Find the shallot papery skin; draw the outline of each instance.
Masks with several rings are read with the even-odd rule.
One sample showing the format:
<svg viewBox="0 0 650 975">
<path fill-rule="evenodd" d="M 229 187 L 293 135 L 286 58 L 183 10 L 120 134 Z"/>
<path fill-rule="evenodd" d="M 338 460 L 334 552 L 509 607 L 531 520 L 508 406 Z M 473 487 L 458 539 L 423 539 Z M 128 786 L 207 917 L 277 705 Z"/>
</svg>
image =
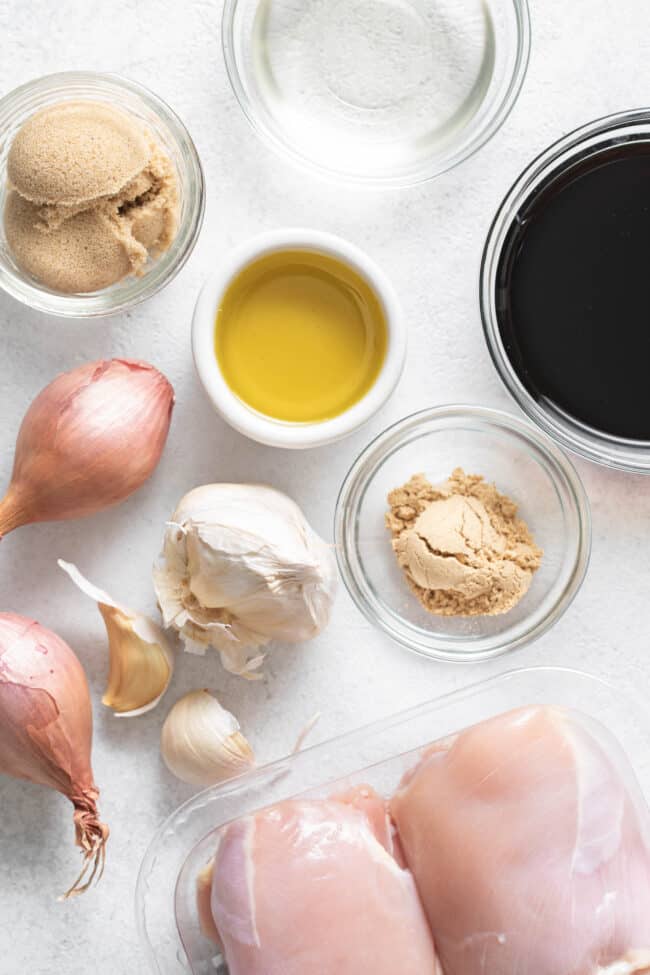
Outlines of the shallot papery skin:
<svg viewBox="0 0 650 975">
<path fill-rule="evenodd" d="M 415 878 L 445 975 L 627 975 L 650 972 L 650 813 L 623 750 L 603 725 L 575 711 L 549 707 L 531 707 L 500 715 L 429 749 L 390 803 L 407 863 Z"/>
<path fill-rule="evenodd" d="M 0 618 L 0 772 L 52 788 L 66 796 L 73 803 L 76 842 L 84 854 L 84 867 L 76 882 L 65 896 L 84 892 L 103 868 L 104 852 L 109 830 L 98 818 L 97 801 L 99 793 L 94 781 L 90 758 L 92 735 L 92 712 L 88 686 L 82 665 L 70 647 L 54 633 L 33 621 L 13 613 L 1 613 Z"/>
<path fill-rule="evenodd" d="M 207 878 L 204 874 L 197 893 L 204 931 L 220 938 L 231 975 L 440 975 L 434 947 L 412 875 L 395 860 L 384 801 L 367 787 L 359 797 L 351 793 L 328 800 L 297 800 L 283 802 L 226 826 L 220 836 L 212 874 L 211 911 L 215 927 L 209 924 L 206 907 Z"/>
<path fill-rule="evenodd" d="M 87 516 L 123 501 L 144 484 L 156 468 L 167 438 L 174 401 L 173 387 L 159 371 L 147 363 L 118 359 L 90 363 L 58 376 L 35 398 L 24 417 L 17 439 L 11 485 L 0 505 L 0 537 L 20 526 L 37 522 L 72 519 Z"/>
</svg>

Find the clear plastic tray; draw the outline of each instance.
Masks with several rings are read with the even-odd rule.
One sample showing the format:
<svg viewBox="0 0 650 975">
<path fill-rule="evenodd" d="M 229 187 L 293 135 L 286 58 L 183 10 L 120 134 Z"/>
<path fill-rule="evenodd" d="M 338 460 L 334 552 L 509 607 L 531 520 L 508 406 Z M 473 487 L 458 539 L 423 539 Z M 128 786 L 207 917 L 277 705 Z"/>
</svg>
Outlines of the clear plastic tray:
<svg viewBox="0 0 650 975">
<path fill-rule="evenodd" d="M 650 723 L 643 703 L 631 690 L 625 693 L 605 680 L 569 669 L 544 667 L 513 671 L 444 696 L 252 772 L 226 784 L 201 793 L 180 807 L 157 832 L 142 863 L 136 894 L 136 917 L 141 940 L 152 972 L 162 975 L 226 975 L 227 970 L 213 945 L 199 931 L 195 900 L 196 878 L 215 852 L 217 830 L 232 819 L 248 814 L 260 808 L 297 795 L 326 796 L 339 787 L 367 783 L 386 795 L 395 788 L 404 772 L 413 765 L 414 753 L 430 742 L 512 708 L 534 704 L 550 704 L 575 708 L 605 724 L 618 739 L 633 765 L 644 795 L 650 801 Z"/>
</svg>

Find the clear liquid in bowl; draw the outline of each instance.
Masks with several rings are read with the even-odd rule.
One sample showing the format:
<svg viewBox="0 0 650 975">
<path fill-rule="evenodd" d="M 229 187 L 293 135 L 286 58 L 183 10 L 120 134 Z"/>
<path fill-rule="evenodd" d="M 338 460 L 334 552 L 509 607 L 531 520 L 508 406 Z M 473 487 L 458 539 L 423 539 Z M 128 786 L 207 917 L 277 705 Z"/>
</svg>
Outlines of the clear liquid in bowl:
<svg viewBox="0 0 650 975">
<path fill-rule="evenodd" d="M 339 169 L 343 158 L 349 170 L 376 174 L 412 167 L 452 140 L 477 112 L 490 85 L 495 65 L 495 29 L 490 8 L 481 0 L 261 0 L 250 26 L 251 45 L 247 53 L 249 82 L 266 113 L 294 147 L 323 166 Z"/>
</svg>

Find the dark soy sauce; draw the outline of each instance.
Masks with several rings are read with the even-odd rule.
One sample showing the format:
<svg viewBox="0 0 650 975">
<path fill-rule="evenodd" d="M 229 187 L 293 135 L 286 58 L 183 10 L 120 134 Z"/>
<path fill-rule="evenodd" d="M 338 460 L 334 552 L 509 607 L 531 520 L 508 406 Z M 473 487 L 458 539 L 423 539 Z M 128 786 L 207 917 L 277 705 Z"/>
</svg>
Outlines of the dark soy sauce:
<svg viewBox="0 0 650 975">
<path fill-rule="evenodd" d="M 497 312 L 501 337 L 512 366 L 531 396 L 546 400 L 578 422 L 619 438 L 650 441 L 650 145 L 630 143 L 610 147 L 551 176 L 524 206 L 513 223 L 500 260 L 497 278 Z"/>
</svg>

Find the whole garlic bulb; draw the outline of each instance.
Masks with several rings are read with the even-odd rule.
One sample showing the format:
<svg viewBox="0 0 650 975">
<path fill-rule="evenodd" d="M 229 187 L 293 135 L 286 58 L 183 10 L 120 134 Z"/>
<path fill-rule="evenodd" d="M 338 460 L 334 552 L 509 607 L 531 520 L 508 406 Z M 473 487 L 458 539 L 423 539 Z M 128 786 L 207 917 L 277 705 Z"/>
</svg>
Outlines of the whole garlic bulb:
<svg viewBox="0 0 650 975">
<path fill-rule="evenodd" d="M 264 659 L 259 649 L 272 640 L 296 644 L 314 637 L 327 625 L 336 589 L 336 568 L 332 551 L 310 527 L 298 506 L 288 496 L 267 486 L 242 484 L 213 484 L 194 489 L 182 499 L 167 528 L 161 564 L 154 569 L 154 583 L 165 625 L 178 629 L 189 652 L 202 653 L 210 646 L 219 651 L 226 670 L 252 679 Z"/>
<path fill-rule="evenodd" d="M 254 755 L 248 742 L 242 734 L 237 720 L 230 712 L 223 708 L 217 699 L 206 690 L 197 690 L 184 695 L 171 709 L 164 723 L 161 734 L 161 754 L 169 770 L 184 782 L 198 786 L 207 786 L 219 783 L 246 771 L 254 765 Z"/>
</svg>

